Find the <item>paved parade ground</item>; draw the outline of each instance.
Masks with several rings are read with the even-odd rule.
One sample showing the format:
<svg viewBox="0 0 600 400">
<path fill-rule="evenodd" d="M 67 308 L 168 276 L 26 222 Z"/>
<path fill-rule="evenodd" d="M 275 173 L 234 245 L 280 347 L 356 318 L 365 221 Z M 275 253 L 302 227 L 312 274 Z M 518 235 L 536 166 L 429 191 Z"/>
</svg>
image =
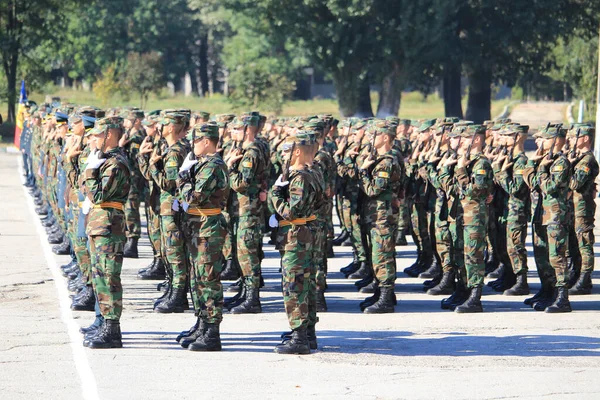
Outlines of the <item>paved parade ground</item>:
<svg viewBox="0 0 600 400">
<path fill-rule="evenodd" d="M 279 253 L 266 244 L 263 265 L 265 286 L 261 292 L 264 313 L 255 315 L 225 315 L 221 328 L 223 352 L 199 353 L 183 350 L 174 340 L 179 331 L 189 328 L 195 321 L 192 310 L 181 314 L 157 314 L 152 311 L 153 298 L 157 298 L 156 281 L 137 281 L 136 272 L 150 262 L 151 251 L 146 237 L 142 240 L 140 259 L 125 259 L 123 267 L 124 308 L 121 323 L 124 349 L 92 350 L 83 347 L 78 328 L 93 321 L 93 312 L 72 312 L 65 281 L 58 268 L 70 260 L 67 256 L 53 256 L 18 171 L 18 156 L 0 152 L 0 301 L 0 391 L 2 399 L 166 399 L 255 398 L 260 399 L 315 398 L 398 399 L 480 399 L 523 398 L 527 399 L 600 398 L 600 272 L 594 272 L 594 295 L 571 297 L 574 312 L 567 314 L 541 314 L 522 304 L 523 297 L 506 297 L 484 288 L 483 314 L 457 314 L 439 309 L 440 298 L 424 295 L 420 279 L 410 278 L 401 272 L 416 259 L 416 246 L 398 247 L 396 292 L 398 300 L 395 314 L 362 315 L 357 304 L 367 296 L 356 292 L 352 281 L 344 279 L 339 269 L 351 261 L 350 247 L 336 247 L 336 257 L 329 260 L 328 313 L 322 313 L 317 328 L 319 349 L 307 356 L 281 356 L 272 352 L 281 332 L 288 330 L 279 281 Z M 540 286 L 531 257 L 529 278 L 534 293 Z"/>
</svg>

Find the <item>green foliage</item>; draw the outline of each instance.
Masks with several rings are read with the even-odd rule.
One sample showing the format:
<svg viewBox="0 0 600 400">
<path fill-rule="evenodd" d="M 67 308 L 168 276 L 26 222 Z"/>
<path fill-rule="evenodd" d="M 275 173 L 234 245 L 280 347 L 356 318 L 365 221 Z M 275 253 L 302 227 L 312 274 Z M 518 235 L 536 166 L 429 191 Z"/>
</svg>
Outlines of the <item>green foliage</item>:
<svg viewBox="0 0 600 400">
<path fill-rule="evenodd" d="M 121 92 L 123 88 L 118 76 L 118 67 L 116 63 L 113 63 L 105 68 L 94 84 L 93 91 L 97 98 L 101 103 L 102 107 L 106 108 L 111 105 L 111 101 L 115 95 Z"/>
<path fill-rule="evenodd" d="M 165 84 L 162 60 L 160 55 L 156 52 L 143 53 L 145 54 L 135 53 L 128 54 L 123 84 L 126 89 L 131 92 L 137 92 L 140 97 L 140 108 L 144 109 L 151 93 L 159 93 Z"/>
</svg>

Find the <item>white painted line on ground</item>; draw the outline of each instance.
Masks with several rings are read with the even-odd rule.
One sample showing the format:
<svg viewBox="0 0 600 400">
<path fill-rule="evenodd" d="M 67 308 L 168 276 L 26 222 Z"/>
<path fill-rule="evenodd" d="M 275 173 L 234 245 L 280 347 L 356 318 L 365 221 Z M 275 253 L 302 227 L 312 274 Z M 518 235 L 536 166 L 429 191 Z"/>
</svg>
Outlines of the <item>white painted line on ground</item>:
<svg viewBox="0 0 600 400">
<path fill-rule="evenodd" d="M 23 186 L 27 203 L 34 222 L 49 269 L 51 271 L 58 294 L 61 318 L 66 326 L 69 337 L 75 365 L 81 380 L 83 398 L 87 400 L 95 400 L 99 399 L 96 381 L 92 371 L 89 365 L 83 344 L 82 336 L 79 332 L 79 326 L 74 319 L 70 307 L 69 299 L 69 294 L 49 243 L 44 229 L 39 218 L 35 212 L 35 205 L 25 186 Z M 23 171 L 22 158 L 19 156 L 18 161 L 20 177 L 23 181 Z"/>
</svg>

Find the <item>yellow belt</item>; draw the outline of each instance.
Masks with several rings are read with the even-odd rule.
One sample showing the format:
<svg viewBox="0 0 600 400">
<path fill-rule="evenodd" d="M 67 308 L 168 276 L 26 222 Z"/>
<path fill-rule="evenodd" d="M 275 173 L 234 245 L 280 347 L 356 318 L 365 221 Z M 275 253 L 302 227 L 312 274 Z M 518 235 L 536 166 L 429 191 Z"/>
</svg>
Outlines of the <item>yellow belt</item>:
<svg viewBox="0 0 600 400">
<path fill-rule="evenodd" d="M 218 215 L 222 213 L 222 210 L 219 208 L 215 208 L 203 209 L 199 208 L 189 207 L 187 211 L 187 213 L 192 215 L 199 216 L 214 216 Z"/>
<path fill-rule="evenodd" d="M 279 221 L 279 226 L 283 227 L 292 225 L 293 226 L 300 225 L 304 225 L 308 222 L 310 222 L 316 220 L 316 216 L 315 215 L 311 215 L 311 216 L 304 218 L 299 218 L 292 220 L 283 220 Z"/>
<path fill-rule="evenodd" d="M 102 203 L 93 205 L 93 208 L 110 208 L 117 209 L 121 211 L 124 211 L 124 204 L 117 202 L 104 202 Z"/>
</svg>

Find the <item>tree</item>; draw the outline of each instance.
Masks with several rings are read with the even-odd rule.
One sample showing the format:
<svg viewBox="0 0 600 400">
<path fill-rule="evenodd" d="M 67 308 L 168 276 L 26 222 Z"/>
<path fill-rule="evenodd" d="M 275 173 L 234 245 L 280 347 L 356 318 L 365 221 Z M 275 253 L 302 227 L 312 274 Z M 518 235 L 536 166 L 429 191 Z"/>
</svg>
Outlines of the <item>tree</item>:
<svg viewBox="0 0 600 400">
<path fill-rule="evenodd" d="M 140 98 L 140 108 L 144 109 L 150 94 L 160 92 L 165 83 L 162 59 L 160 55 L 156 52 L 152 52 L 143 54 L 137 53 L 130 53 L 127 58 L 127 62 L 125 70 L 124 86 L 130 90 L 139 94 Z"/>
<path fill-rule="evenodd" d="M 104 69 L 94 84 L 93 90 L 96 96 L 101 102 L 104 107 L 108 107 L 114 95 L 122 90 L 122 84 L 119 80 L 119 71 L 117 63 L 113 63 Z"/>
<path fill-rule="evenodd" d="M 7 119 L 12 123 L 15 119 L 15 105 L 17 97 L 17 73 L 20 60 L 23 55 L 35 51 L 36 47 L 44 40 L 60 37 L 61 33 L 59 28 L 64 16 L 63 9 L 73 3 L 69 1 L 49 0 L 0 0 L 0 57 L 7 82 L 7 98 L 8 108 Z"/>
</svg>

